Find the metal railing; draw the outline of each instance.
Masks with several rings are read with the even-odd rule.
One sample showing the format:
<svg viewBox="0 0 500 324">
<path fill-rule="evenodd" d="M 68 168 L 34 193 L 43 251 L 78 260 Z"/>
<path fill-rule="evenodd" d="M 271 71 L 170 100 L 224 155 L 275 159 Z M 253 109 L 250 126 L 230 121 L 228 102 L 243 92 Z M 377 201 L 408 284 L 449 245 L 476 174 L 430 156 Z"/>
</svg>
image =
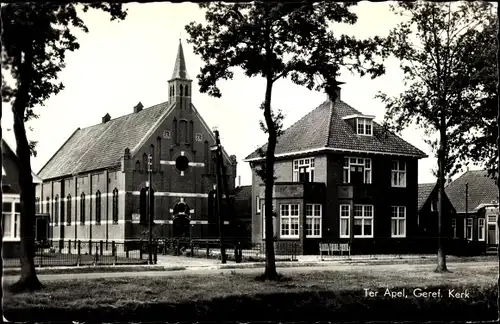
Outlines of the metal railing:
<svg viewBox="0 0 500 324">
<path fill-rule="evenodd" d="M 158 253 L 165 255 L 182 255 L 191 257 L 221 259 L 220 243 L 219 239 L 211 239 L 207 238 L 201 239 L 177 239 L 167 238 L 158 240 Z M 264 262 L 266 257 L 265 243 L 251 243 L 250 240 L 243 240 L 236 238 L 225 238 L 226 260 L 238 262 Z M 296 242 L 275 242 L 275 253 L 277 261 L 296 261 L 300 245 Z"/>
<path fill-rule="evenodd" d="M 76 266 L 93 265 L 116 265 L 139 264 L 148 264 L 148 247 L 145 248 L 139 244 L 134 244 L 135 242 L 92 241 L 74 240 L 56 240 L 54 241 L 49 241 L 44 244 L 38 244 L 35 248 L 35 255 L 34 262 L 36 267 Z M 4 267 L 20 267 L 20 262 L 19 258 L 4 259 Z M 157 257 L 157 247 L 155 243 L 151 248 L 154 258 L 154 262 L 156 265 Z"/>
</svg>

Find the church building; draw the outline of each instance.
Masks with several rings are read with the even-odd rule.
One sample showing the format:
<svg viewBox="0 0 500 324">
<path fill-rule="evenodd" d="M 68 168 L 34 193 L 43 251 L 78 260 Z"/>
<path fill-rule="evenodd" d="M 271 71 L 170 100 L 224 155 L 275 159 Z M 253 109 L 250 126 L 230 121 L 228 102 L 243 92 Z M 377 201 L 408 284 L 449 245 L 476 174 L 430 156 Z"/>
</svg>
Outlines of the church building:
<svg viewBox="0 0 500 324">
<path fill-rule="evenodd" d="M 211 147 L 216 144 L 214 134 L 192 103 L 192 81 L 188 76 L 181 41 L 178 50 L 173 72 L 165 92 L 166 101 L 148 108 L 139 103 L 126 115 L 113 119 L 106 113 L 99 124 L 76 130 L 40 171 L 38 175 L 44 182 L 36 187 L 37 212 L 50 214 L 50 235 L 53 240 L 125 242 L 147 237 L 149 213 L 149 205 L 154 222 L 152 232 L 154 238 L 166 238 L 176 236 L 215 237 L 217 227 L 208 207 L 209 195 L 215 184 L 215 164 Z M 236 156 L 230 156 L 222 149 L 228 191 L 233 192 L 236 173 Z M 152 162 L 151 187 L 153 193 L 147 205 L 147 194 L 149 183 L 148 162 Z"/>
</svg>

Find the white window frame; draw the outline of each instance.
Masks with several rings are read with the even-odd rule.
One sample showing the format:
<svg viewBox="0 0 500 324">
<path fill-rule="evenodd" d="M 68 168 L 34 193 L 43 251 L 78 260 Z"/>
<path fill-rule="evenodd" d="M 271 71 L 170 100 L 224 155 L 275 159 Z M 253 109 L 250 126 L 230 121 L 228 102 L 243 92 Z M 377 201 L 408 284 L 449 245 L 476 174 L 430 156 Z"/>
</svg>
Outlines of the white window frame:
<svg viewBox="0 0 500 324">
<path fill-rule="evenodd" d="M 349 204 L 341 204 L 339 210 L 340 219 L 339 236 L 341 238 L 349 238 L 350 236 L 350 212 L 351 212 Z M 347 234 L 342 234 L 343 222 L 347 221 Z"/>
<path fill-rule="evenodd" d="M 357 118 L 356 121 L 356 131 L 358 135 L 371 136 L 373 135 L 373 123 L 371 119 L 365 118 Z M 370 130 L 368 133 L 367 129 L 367 127 L 368 125 Z M 359 126 L 361 126 L 362 132 L 360 132 L 360 130 Z"/>
<path fill-rule="evenodd" d="M 407 222 L 406 217 L 406 207 L 404 206 L 392 206 L 391 225 L 391 237 L 396 238 L 402 238 L 406 237 L 406 226 Z M 403 233 L 394 234 L 394 220 L 396 223 L 403 222 Z M 401 230 L 401 226 L 397 228 L 399 228 L 400 232 Z"/>
<path fill-rule="evenodd" d="M 305 167 L 309 173 L 309 182 L 314 182 L 315 159 L 314 157 L 311 157 L 307 158 L 297 159 L 293 161 L 293 169 L 292 182 L 299 182 L 300 176 L 299 177 L 300 168 Z"/>
<path fill-rule="evenodd" d="M 259 196 L 256 196 L 256 213 L 261 213 L 261 200 Z"/>
<path fill-rule="evenodd" d="M 262 237 L 264 240 L 266 236 L 265 235 L 265 204 L 262 204 L 261 210 L 262 210 L 261 214 L 262 218 Z"/>
<path fill-rule="evenodd" d="M 322 204 L 306 204 L 306 238 L 322 238 Z M 319 228 L 315 228 L 315 225 L 319 225 Z M 309 224 L 311 227 L 310 232 L 309 229 Z M 308 230 L 310 233 L 308 235 Z"/>
<path fill-rule="evenodd" d="M 289 239 L 299 239 L 300 223 L 300 204 L 280 204 L 279 210 L 280 214 L 280 238 Z M 296 208 L 296 216 L 292 211 L 292 206 Z M 297 224 L 297 230 L 293 229 L 293 224 Z M 292 233 L 296 231 L 296 234 L 292 234 Z M 285 229 L 284 227 L 284 225 L 287 225 Z M 283 234 L 284 230 L 285 230 L 285 234 Z"/>
<path fill-rule="evenodd" d="M 464 238 L 468 240 L 472 240 L 473 234 L 473 218 L 469 218 L 464 218 Z M 467 235 L 467 229 L 470 227 L 470 239 Z M 469 226 L 468 222 L 470 219 L 470 226 Z"/>
<path fill-rule="evenodd" d="M 4 194 L 2 197 L 2 217 L 1 221 L 4 222 L 4 215 L 10 215 L 10 228 L 11 230 L 8 236 L 4 234 L 2 240 L 6 242 L 20 241 L 20 197 L 17 195 L 12 195 Z M 11 212 L 3 212 L 3 204 L 11 204 Z M 16 204 L 19 204 L 19 211 L 16 213 L 15 208 Z M 6 228 L 2 227 L 3 231 Z"/>
<path fill-rule="evenodd" d="M 351 182 L 351 166 L 363 166 L 363 184 L 372 184 L 372 162 L 371 158 L 348 157 L 344 157 L 343 172 L 343 183 L 348 184 Z M 345 177 L 345 176 L 347 173 L 347 183 Z"/>
<path fill-rule="evenodd" d="M 362 223 L 361 226 L 362 230 L 362 234 L 358 235 L 354 234 L 354 238 L 373 238 L 374 226 L 374 206 L 372 205 L 366 205 L 356 204 L 353 209 L 354 217 L 354 221 L 361 219 Z M 365 221 L 367 220 L 371 220 L 371 233 L 369 234 L 365 234 L 364 231 Z M 356 211 L 356 207 L 358 207 L 361 206 L 362 214 L 361 216 L 356 216 L 355 211 Z M 371 216 L 366 216 L 367 212 L 367 210 L 371 210 Z"/>
<path fill-rule="evenodd" d="M 451 226 L 453 230 L 453 238 L 457 238 L 457 225 L 456 218 L 452 218 L 451 221 Z"/>
<path fill-rule="evenodd" d="M 485 241 L 485 234 L 486 222 L 484 218 L 478 218 L 478 241 Z M 482 226 L 481 224 L 482 222 Z"/>
<path fill-rule="evenodd" d="M 391 186 L 394 187 L 402 188 L 406 188 L 406 182 L 407 166 L 406 161 L 397 160 L 393 160 L 391 166 Z M 404 169 L 401 169 L 401 165 L 404 166 Z M 397 180 L 395 182 L 394 179 L 395 175 Z M 396 165 L 396 167 L 394 167 L 394 162 Z"/>
</svg>

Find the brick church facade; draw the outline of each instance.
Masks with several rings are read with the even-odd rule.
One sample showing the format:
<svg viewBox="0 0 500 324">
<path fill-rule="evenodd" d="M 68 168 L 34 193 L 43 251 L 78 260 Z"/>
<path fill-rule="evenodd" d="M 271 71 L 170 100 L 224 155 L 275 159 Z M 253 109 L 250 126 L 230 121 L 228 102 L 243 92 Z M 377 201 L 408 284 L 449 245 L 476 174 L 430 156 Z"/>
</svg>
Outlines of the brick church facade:
<svg viewBox="0 0 500 324">
<path fill-rule="evenodd" d="M 44 181 L 36 187 L 37 212 L 50 214 L 50 236 L 55 240 L 105 241 L 125 242 L 143 238 L 148 228 L 148 213 L 146 209 L 146 195 L 148 183 L 148 154 L 152 156 L 151 186 L 153 193 L 150 203 L 154 220 L 152 231 L 155 238 L 176 236 L 189 234 L 193 237 L 215 237 L 215 220 L 209 218 L 208 197 L 215 184 L 215 169 L 210 147 L 216 143 L 213 133 L 191 102 L 192 82 L 187 73 L 182 45 L 180 42 L 173 74 L 168 83 L 168 101 L 144 109 L 141 103 L 135 106 L 132 113 L 113 119 L 107 113 L 100 124 L 76 130 L 40 171 L 38 176 Z M 229 193 L 234 190 L 236 171 L 236 157 L 228 155 L 223 148 L 223 156 Z"/>
</svg>

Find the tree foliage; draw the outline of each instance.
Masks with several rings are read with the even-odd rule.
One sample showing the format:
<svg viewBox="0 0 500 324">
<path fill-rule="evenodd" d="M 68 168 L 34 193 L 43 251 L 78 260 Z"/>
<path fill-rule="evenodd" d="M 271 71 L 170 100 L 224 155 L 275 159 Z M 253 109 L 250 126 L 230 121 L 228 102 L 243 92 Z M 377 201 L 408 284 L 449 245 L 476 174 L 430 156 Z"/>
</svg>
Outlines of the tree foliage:
<svg viewBox="0 0 500 324">
<path fill-rule="evenodd" d="M 17 147 L 16 151 L 19 159 L 19 177 L 21 210 L 20 225 L 21 247 L 21 276 L 18 282 L 13 285 L 12 290 L 17 291 L 40 289 L 42 286 L 36 276 L 34 265 L 35 194 L 31 170 L 30 153 L 34 152 L 35 141 L 29 142 L 26 133 L 25 122 L 38 117 L 35 108 L 43 105 L 50 96 L 55 95 L 64 89 L 63 83 L 58 81 L 58 74 L 65 66 L 66 51 L 75 51 L 80 47 L 74 32 L 74 27 L 88 33 L 87 27 L 79 16 L 90 9 L 102 10 L 109 13 L 112 20 L 126 18 L 126 12 L 119 3 L 96 3 L 80 5 L 59 3 L 29 2 L 1 4 L 2 36 L 2 102 L 11 104 L 14 120 L 14 131 Z M 8 82 L 7 75 L 14 81 Z"/>
<path fill-rule="evenodd" d="M 378 96 L 386 105 L 387 109 L 385 119 L 390 128 L 398 132 L 414 123 L 423 128 L 428 136 L 439 132 L 443 118 L 446 131 L 445 166 L 445 175 L 454 176 L 467 162 L 463 159 L 464 143 L 480 140 L 469 131 L 472 125 L 480 123 L 481 116 L 484 112 L 485 105 L 491 105 L 491 91 L 485 89 L 491 87 L 491 82 L 495 77 L 494 66 L 489 65 L 491 56 L 496 50 L 493 27 L 495 19 L 491 4 L 486 2 L 459 2 L 455 3 L 407 2 L 392 6 L 393 12 L 410 18 L 398 26 L 390 33 L 391 52 L 400 62 L 400 67 L 404 74 L 405 91 L 394 98 L 380 92 Z M 426 141 L 437 154 L 440 138 L 428 137 Z M 475 147 L 479 150 L 479 141 Z"/>
<path fill-rule="evenodd" d="M 469 127 L 481 109 L 476 98 L 483 79 L 487 73 L 479 59 L 482 43 L 477 43 L 478 37 L 488 26 L 492 12 L 492 5 L 486 2 L 460 2 L 456 3 L 420 2 L 401 2 L 396 6 L 390 6 L 395 13 L 409 17 L 390 32 L 391 53 L 400 61 L 400 66 L 404 74 L 404 84 L 406 88 L 400 95 L 393 98 L 379 92 L 378 97 L 386 104 L 387 108 L 385 119 L 388 125 L 398 132 L 414 121 L 425 129 L 427 134 L 438 133 L 439 137 L 435 139 L 430 138 L 426 140 L 437 154 L 438 164 L 439 205 L 438 210 L 438 265 L 435 271 L 446 272 L 446 255 L 442 242 L 444 218 L 444 184 L 446 177 L 455 174 L 461 167 L 461 159 L 458 154 L 463 147 L 469 132 Z"/>
<path fill-rule="evenodd" d="M 260 151 L 261 157 L 265 156 L 265 160 L 260 162 L 257 172 L 265 184 L 266 264 L 265 278 L 277 278 L 274 260 L 272 217 L 272 190 L 275 180 L 274 173 L 275 149 L 278 138 L 282 131 L 282 114 L 273 112 L 271 103 L 273 84 L 280 79 L 289 78 L 295 83 L 316 90 L 324 89 L 334 102 L 341 68 L 363 75 L 368 74 L 374 78 L 384 73 L 384 66 L 378 58 L 386 55 L 384 39 L 377 37 L 371 39 L 361 40 L 345 35 L 336 35 L 335 30 L 335 23 L 356 24 L 357 16 L 350 10 L 356 3 L 340 3 L 328 1 L 314 3 L 309 1 L 269 2 L 257 1 L 250 3 L 239 3 L 227 4 L 218 2 L 204 3 L 199 6 L 205 10 L 205 24 L 193 22 L 186 26 L 195 54 L 201 55 L 204 65 L 197 77 L 201 92 L 218 98 L 222 95 L 218 86 L 219 80 L 229 80 L 233 78 L 235 68 L 241 68 L 247 77 L 263 77 L 266 85 L 262 107 L 264 119 L 260 124 L 261 129 L 268 134 L 267 148 Z"/>
</svg>

